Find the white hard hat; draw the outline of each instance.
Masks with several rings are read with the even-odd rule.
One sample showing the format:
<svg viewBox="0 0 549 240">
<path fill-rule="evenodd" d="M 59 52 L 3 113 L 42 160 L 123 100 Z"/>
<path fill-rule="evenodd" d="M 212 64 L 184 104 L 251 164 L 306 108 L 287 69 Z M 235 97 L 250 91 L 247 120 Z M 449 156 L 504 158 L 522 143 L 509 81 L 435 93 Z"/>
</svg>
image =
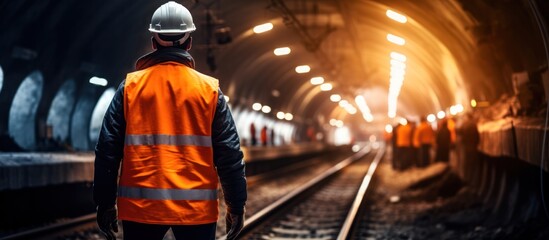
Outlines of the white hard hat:
<svg viewBox="0 0 549 240">
<path fill-rule="evenodd" d="M 190 33 L 196 30 L 191 13 L 183 6 L 173 1 L 170 1 L 162 5 L 155 11 L 152 17 L 149 30 L 154 36 L 158 43 L 164 46 L 171 46 L 181 44 L 189 37 Z M 159 34 L 166 36 L 182 36 L 181 38 L 173 40 L 164 40 L 159 37 Z"/>
</svg>

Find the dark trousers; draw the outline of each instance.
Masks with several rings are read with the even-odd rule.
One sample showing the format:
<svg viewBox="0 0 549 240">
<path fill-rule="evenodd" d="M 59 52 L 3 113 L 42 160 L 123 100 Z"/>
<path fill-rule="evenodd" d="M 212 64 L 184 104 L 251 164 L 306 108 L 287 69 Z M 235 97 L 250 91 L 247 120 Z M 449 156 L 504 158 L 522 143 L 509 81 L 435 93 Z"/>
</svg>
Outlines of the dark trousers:
<svg viewBox="0 0 549 240">
<path fill-rule="evenodd" d="M 417 167 L 424 167 L 429 165 L 430 163 L 430 153 L 431 145 L 429 144 L 422 144 L 420 148 L 419 158 L 417 162 Z"/>
<path fill-rule="evenodd" d="M 124 240 L 143 240 L 141 239 L 153 240 L 157 239 L 162 240 L 167 231 L 171 228 L 174 235 L 177 240 L 215 240 L 216 227 L 216 223 L 205 224 L 201 225 L 162 225 L 146 224 L 129 221 L 122 221 Z"/>
</svg>

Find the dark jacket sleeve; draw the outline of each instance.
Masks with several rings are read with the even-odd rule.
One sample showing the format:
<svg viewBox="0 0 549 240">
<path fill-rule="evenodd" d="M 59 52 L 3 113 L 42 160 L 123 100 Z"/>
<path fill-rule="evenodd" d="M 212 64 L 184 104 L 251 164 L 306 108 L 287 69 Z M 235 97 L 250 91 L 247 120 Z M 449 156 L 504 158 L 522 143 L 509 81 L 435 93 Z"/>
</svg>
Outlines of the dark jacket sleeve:
<svg viewBox="0 0 549 240">
<path fill-rule="evenodd" d="M 123 156 L 123 152 L 126 124 L 124 116 L 123 97 L 124 99 L 124 80 L 119 86 L 104 116 L 103 123 L 95 150 L 96 157 L 95 159 L 93 196 L 96 204 L 100 207 L 109 207 L 115 205 L 117 193 L 118 174 L 121 160 Z"/>
<path fill-rule="evenodd" d="M 245 203 L 247 199 L 246 181 L 245 174 L 245 165 L 243 159 L 243 154 L 240 148 L 240 141 L 232 115 L 224 98 L 223 93 L 219 90 L 217 106 L 212 125 L 212 141 L 214 161 L 220 180 L 224 195 L 224 198 L 229 212 L 235 214 L 243 214 Z"/>
</svg>

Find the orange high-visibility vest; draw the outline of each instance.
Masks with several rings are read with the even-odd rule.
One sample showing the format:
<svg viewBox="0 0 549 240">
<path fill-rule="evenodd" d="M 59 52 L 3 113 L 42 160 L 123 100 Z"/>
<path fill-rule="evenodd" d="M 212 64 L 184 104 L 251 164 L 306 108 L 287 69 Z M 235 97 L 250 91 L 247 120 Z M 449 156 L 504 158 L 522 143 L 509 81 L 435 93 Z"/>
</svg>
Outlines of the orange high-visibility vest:
<svg viewBox="0 0 549 240">
<path fill-rule="evenodd" d="M 405 125 L 402 125 L 397 128 L 397 133 L 396 146 L 399 147 L 411 147 L 412 145 L 412 128 L 409 123 Z"/>
<path fill-rule="evenodd" d="M 425 122 L 421 122 L 414 134 L 414 145 L 415 147 L 419 147 L 424 144 L 433 144 L 435 140 L 435 134 L 429 123 Z"/>
<path fill-rule="evenodd" d="M 218 179 L 213 160 L 213 152 L 211 138 L 211 127 L 217 103 L 218 93 L 218 80 L 202 74 L 184 65 L 174 62 L 166 62 L 128 74 L 125 82 L 124 93 L 124 111 L 126 122 L 125 142 L 117 202 L 119 219 L 154 224 L 192 225 L 216 222 L 218 217 L 218 206 L 217 193 Z"/>
</svg>

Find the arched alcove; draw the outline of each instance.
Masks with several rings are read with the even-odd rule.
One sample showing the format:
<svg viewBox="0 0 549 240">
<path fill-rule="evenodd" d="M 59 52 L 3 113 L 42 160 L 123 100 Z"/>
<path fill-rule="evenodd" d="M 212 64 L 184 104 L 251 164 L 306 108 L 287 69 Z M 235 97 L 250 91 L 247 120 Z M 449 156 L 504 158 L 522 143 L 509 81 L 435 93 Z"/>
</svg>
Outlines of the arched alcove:
<svg viewBox="0 0 549 240">
<path fill-rule="evenodd" d="M 71 122 L 70 135 L 71 143 L 72 147 L 76 150 L 92 150 L 93 148 L 92 143 L 90 143 L 88 135 L 89 135 L 89 126 L 92 113 L 94 108 L 96 104 L 97 88 L 93 86 L 88 86 L 78 93 L 78 99 L 73 112 Z"/>
<path fill-rule="evenodd" d="M 3 81 L 4 75 L 2 67 L 0 65 L 0 92 L 2 91 Z"/>
<path fill-rule="evenodd" d="M 76 84 L 73 79 L 69 79 L 62 85 L 56 94 L 51 105 L 48 115 L 47 120 L 48 125 L 52 126 L 53 134 L 53 138 L 59 142 L 63 142 L 67 140 L 69 136 L 70 115 L 75 103 Z"/>
<path fill-rule="evenodd" d="M 92 144 L 97 142 L 98 137 L 100 129 L 102 125 L 104 115 L 109 105 L 110 104 L 115 93 L 115 88 L 106 89 L 99 99 L 93 111 L 90 122 L 89 133 L 89 139 Z"/>
<path fill-rule="evenodd" d="M 42 95 L 43 83 L 43 78 L 42 74 L 39 70 L 35 70 L 26 77 L 20 85 L 13 99 L 9 114 L 9 124 L 8 122 L 9 133 L 14 139 L 19 146 L 27 150 L 32 150 L 36 144 L 36 131 L 35 126 L 36 112 Z"/>
</svg>

